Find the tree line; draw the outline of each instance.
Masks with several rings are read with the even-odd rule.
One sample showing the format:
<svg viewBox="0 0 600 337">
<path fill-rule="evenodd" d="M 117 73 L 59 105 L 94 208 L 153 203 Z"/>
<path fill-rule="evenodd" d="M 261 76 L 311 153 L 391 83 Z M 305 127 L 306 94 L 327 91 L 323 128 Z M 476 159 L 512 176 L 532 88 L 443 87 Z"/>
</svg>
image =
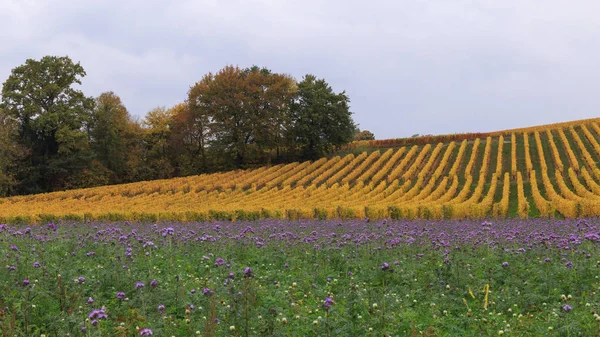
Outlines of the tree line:
<svg viewBox="0 0 600 337">
<path fill-rule="evenodd" d="M 351 116 L 348 97 L 344 92 L 336 93 L 325 80 L 308 74 L 299 82 L 290 76 L 255 66 L 248 68 L 227 66 L 216 73 L 208 73 L 190 87 L 185 101 L 172 107 L 158 107 L 148 112 L 143 119 L 134 118 L 115 92 L 105 92 L 93 99 L 74 87 L 87 75 L 84 68 L 67 57 L 47 56 L 39 60 L 28 59 L 24 64 L 14 68 L 2 87 L 0 110 L 0 196 L 27 194 L 191 175 L 234 169 L 240 169 L 275 163 L 316 159 L 351 141 L 359 132 Z"/>
</svg>

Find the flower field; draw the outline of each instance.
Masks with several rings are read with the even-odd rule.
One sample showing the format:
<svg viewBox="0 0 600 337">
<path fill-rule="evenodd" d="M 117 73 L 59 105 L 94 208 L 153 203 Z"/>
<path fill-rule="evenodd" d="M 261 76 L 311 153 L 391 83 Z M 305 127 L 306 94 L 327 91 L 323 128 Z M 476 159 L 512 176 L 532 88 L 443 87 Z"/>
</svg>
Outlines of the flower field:
<svg viewBox="0 0 600 337">
<path fill-rule="evenodd" d="M 143 223 L 113 222 L 60 222 L 43 225 L 0 225 L 0 251 L 3 262 L 0 274 L 0 331 L 3 336 L 423 336 L 594 336 L 600 333 L 599 263 L 600 219 L 515 219 L 484 221 L 475 220 L 282 220 Z"/>
</svg>

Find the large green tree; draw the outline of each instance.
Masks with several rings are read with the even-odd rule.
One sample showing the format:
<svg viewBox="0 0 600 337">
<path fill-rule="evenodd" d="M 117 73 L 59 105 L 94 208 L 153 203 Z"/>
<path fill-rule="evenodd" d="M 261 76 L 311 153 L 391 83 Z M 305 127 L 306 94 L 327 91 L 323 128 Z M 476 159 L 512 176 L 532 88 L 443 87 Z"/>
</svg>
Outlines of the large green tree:
<svg viewBox="0 0 600 337">
<path fill-rule="evenodd" d="M 96 106 L 91 116 L 89 125 L 92 148 L 98 161 L 108 170 L 109 175 L 108 179 L 110 183 L 119 183 L 132 181 L 136 179 L 135 168 L 131 166 L 132 162 L 130 157 L 134 155 L 140 142 L 141 134 L 135 124 L 131 116 L 119 97 L 112 92 L 105 92 L 96 98 Z"/>
<path fill-rule="evenodd" d="M 15 176 L 18 163 L 26 154 L 26 149 L 19 145 L 17 137 L 18 133 L 17 124 L 15 120 L 8 115 L 4 109 L 0 108 L 0 197 L 12 194 L 17 181 Z"/>
<path fill-rule="evenodd" d="M 349 99 L 345 92 L 335 93 L 328 83 L 323 79 L 318 79 L 312 75 L 306 75 L 298 85 L 297 95 L 291 109 L 295 142 L 299 146 L 303 159 L 315 159 L 321 157 L 336 147 L 352 141 L 356 128 L 351 116 L 352 114 L 349 109 Z"/>
<path fill-rule="evenodd" d="M 40 60 L 29 59 L 22 65 L 14 68 L 2 88 L 2 104 L 8 115 L 16 121 L 18 132 L 18 143 L 30 151 L 19 167 L 17 177 L 19 181 L 18 190 L 22 193 L 40 192 L 84 186 L 92 174 L 89 169 L 92 153 L 90 149 L 87 131 L 87 125 L 95 100 L 84 95 L 81 91 L 74 88 L 74 84 L 81 84 L 81 80 L 86 74 L 80 63 L 75 63 L 68 57 L 45 56 Z"/>
</svg>

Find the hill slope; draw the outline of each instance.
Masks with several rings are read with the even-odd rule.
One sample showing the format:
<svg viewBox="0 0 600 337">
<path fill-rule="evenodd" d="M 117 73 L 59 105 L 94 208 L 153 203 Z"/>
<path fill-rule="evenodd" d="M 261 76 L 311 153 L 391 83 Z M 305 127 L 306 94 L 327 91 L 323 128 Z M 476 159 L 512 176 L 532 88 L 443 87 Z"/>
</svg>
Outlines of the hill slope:
<svg viewBox="0 0 600 337">
<path fill-rule="evenodd" d="M 7 221 L 31 221 L 61 218 L 69 219 L 196 220 L 211 218 L 314 217 L 319 218 L 351 217 L 466 218 L 517 216 L 523 217 L 550 216 L 570 217 L 600 215 L 600 120 L 585 120 L 494 133 L 455 135 L 379 141 L 354 145 L 362 147 L 370 147 L 370 151 L 307 162 L 215 174 L 0 199 L 0 219 Z"/>
</svg>

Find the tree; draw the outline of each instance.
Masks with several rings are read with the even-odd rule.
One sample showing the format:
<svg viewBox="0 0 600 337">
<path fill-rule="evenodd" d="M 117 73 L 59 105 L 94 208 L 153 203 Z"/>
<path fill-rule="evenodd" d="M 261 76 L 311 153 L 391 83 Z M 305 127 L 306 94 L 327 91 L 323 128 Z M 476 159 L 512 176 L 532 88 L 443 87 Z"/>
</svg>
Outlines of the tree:
<svg viewBox="0 0 600 337">
<path fill-rule="evenodd" d="M 369 140 L 375 140 L 375 137 L 373 133 L 367 130 L 363 130 L 363 131 L 358 130 L 358 131 L 354 136 L 354 141 Z"/>
<path fill-rule="evenodd" d="M 173 124 L 173 111 L 162 107 L 157 107 L 149 112 L 146 116 L 142 124 L 144 132 L 145 153 L 144 157 L 145 161 L 145 173 L 142 179 L 164 179 L 173 177 L 174 170 L 171 158 L 172 153 L 169 142 L 171 135 Z"/>
<path fill-rule="evenodd" d="M 246 69 L 231 66 L 227 66 L 215 74 L 209 73 L 191 88 L 188 95 L 188 102 L 191 113 L 196 124 L 196 131 L 203 143 L 203 148 L 208 146 L 238 168 L 245 167 L 250 160 L 263 157 L 283 144 L 283 135 L 288 127 L 285 122 L 289 120 L 289 106 L 295 92 L 295 82 L 290 76 L 273 73 L 265 68 L 254 67 Z"/>
<path fill-rule="evenodd" d="M 105 92 L 96 98 L 96 107 L 93 112 L 89 125 L 92 144 L 92 148 L 98 161 L 109 171 L 109 183 L 120 183 L 129 181 L 130 171 L 128 164 L 129 149 L 134 141 L 136 135 L 131 132 L 131 125 L 133 122 L 129 113 L 121 101 L 120 97 L 111 92 Z"/>
<path fill-rule="evenodd" d="M 207 144 L 210 134 L 209 121 L 206 115 L 202 114 L 202 110 L 188 103 L 181 103 L 174 106 L 170 109 L 173 117 L 172 130 L 170 137 L 170 146 L 173 152 L 176 175 L 190 175 L 204 173 L 211 170 L 209 159 L 207 155 Z"/>
<path fill-rule="evenodd" d="M 336 94 L 324 79 L 318 79 L 312 75 L 306 75 L 298 85 L 297 97 L 292 105 L 292 119 L 294 131 L 295 142 L 299 145 L 302 156 L 306 159 L 315 159 L 324 155 L 335 147 L 348 143 L 352 140 L 356 127 L 352 119 L 349 109 L 349 99 L 345 92 Z"/>
<path fill-rule="evenodd" d="M 73 88 L 74 84 L 81 84 L 81 78 L 87 74 L 79 63 L 74 64 L 69 57 L 46 56 L 39 60 L 27 59 L 25 64 L 12 69 L 11 74 L 3 85 L 2 92 L 2 103 L 9 116 L 16 121 L 18 132 L 18 143 L 30 150 L 25 160 L 19 168 L 17 175 L 20 182 L 18 187 L 20 192 L 25 193 L 42 192 L 66 188 L 80 187 L 87 179 L 90 173 L 88 169 L 92 156 L 89 146 L 89 139 L 86 131 L 90 113 L 94 105 L 93 99 L 85 96 L 82 92 Z"/>
<path fill-rule="evenodd" d="M 22 159 L 26 154 L 26 149 L 19 145 L 17 141 L 18 130 L 16 121 L 8 116 L 5 110 L 0 107 L 0 196 L 7 196 L 11 194 L 17 182 L 15 175 L 16 170 L 18 166 L 18 161 Z"/>
</svg>

